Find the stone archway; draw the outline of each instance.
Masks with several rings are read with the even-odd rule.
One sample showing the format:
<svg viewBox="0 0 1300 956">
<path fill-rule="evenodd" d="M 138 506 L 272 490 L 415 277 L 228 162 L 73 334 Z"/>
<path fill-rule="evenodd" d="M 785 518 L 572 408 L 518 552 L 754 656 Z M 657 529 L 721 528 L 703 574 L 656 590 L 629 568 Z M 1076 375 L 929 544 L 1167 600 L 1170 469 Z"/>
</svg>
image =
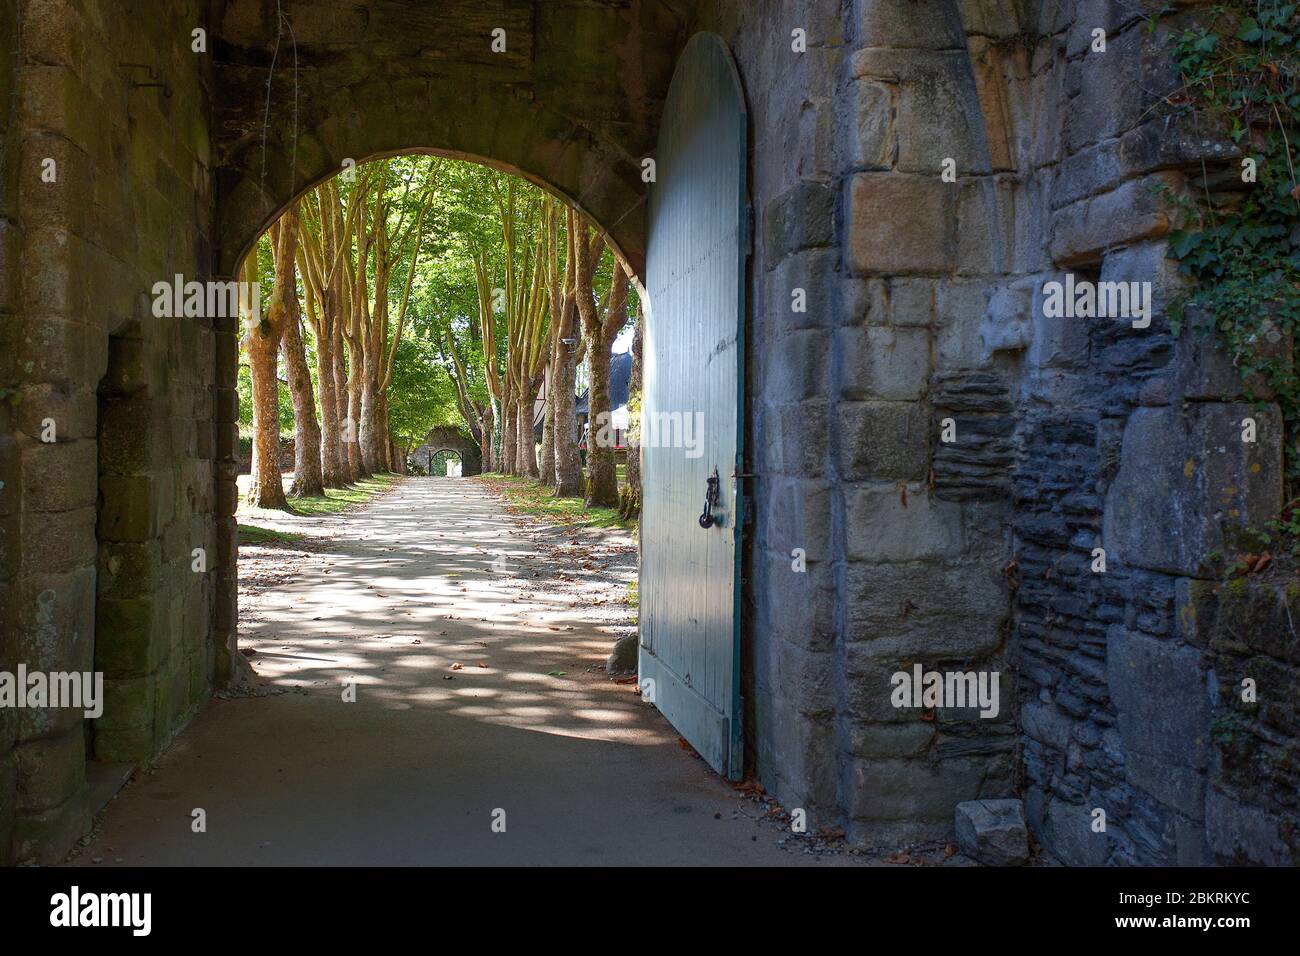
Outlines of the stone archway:
<svg viewBox="0 0 1300 956">
<path fill-rule="evenodd" d="M 439 426 L 431 430 L 420 445 L 408 452 L 408 457 L 413 457 L 417 462 L 424 458 L 445 450 L 459 455 L 463 464 L 462 476 L 467 477 L 480 474 L 482 470 L 481 453 L 478 445 L 471 438 L 467 437 L 455 426 Z"/>
<path fill-rule="evenodd" d="M 223 0 L 213 8 L 219 53 L 215 64 L 218 270 L 229 275 L 246 249 L 293 198 L 343 169 L 344 163 L 421 150 L 484 163 L 533 181 L 573 202 L 604 228 L 638 275 L 644 268 L 644 196 L 642 160 L 653 152 L 659 114 L 677 52 L 686 40 L 686 16 L 665 0 L 631 0 L 609 5 L 456 0 L 430 5 L 370 1 L 322 12 L 300 1 L 283 4 L 293 32 L 275 22 L 275 8 L 258 0 Z"/>
<path fill-rule="evenodd" d="M 436 5 L 370 0 L 323 12 L 314 4 L 287 0 L 281 7 L 292 29 L 277 23 L 274 7 L 257 0 L 214 0 L 211 13 L 215 41 L 212 146 L 215 162 L 214 268 L 229 277 L 252 242 L 295 198 L 354 163 L 397 153 L 429 152 L 482 163 L 516 174 L 570 200 L 603 228 L 639 277 L 644 274 L 645 185 L 640 162 L 653 151 L 660 113 L 676 57 L 687 36 L 687 17 L 676 4 L 659 0 L 624 0 L 612 5 L 461 0 Z M 236 651 L 234 473 L 224 466 L 215 475 L 218 526 L 215 631 L 217 680 L 224 679 Z M 231 446 L 236 399 L 232 377 L 238 354 L 235 321 L 214 322 L 218 401 L 217 452 Z M 504 51 L 492 52 L 497 29 L 504 31 Z"/>
</svg>

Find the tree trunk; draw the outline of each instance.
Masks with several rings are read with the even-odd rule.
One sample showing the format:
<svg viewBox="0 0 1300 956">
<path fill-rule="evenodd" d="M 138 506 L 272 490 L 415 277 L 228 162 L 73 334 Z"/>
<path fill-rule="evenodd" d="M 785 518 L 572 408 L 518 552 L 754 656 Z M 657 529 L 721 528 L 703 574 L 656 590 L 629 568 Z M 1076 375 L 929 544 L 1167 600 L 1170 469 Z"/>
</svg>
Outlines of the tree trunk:
<svg viewBox="0 0 1300 956">
<path fill-rule="evenodd" d="M 341 450 L 337 398 L 333 374 L 333 361 L 332 344 L 322 340 L 317 340 L 317 379 L 319 384 L 321 445 L 321 454 L 320 458 L 323 487 L 341 488 L 346 481 L 340 458 Z"/>
<path fill-rule="evenodd" d="M 494 418 L 490 397 L 480 419 L 480 443 L 481 465 L 484 472 L 490 473 L 495 471 L 493 453 L 493 440 Z"/>
<path fill-rule="evenodd" d="M 345 437 L 348 441 L 348 455 L 354 480 L 369 476 L 370 472 L 365 466 L 361 443 L 361 427 L 363 400 L 362 395 L 363 372 L 362 371 L 363 359 L 349 349 L 348 402 L 347 421 L 345 427 Z"/>
<path fill-rule="evenodd" d="M 642 355 L 644 324 L 644 310 L 639 313 L 632 344 L 632 364 L 629 388 L 629 424 L 627 446 L 626 478 L 621 498 L 620 513 L 625 520 L 631 520 L 639 517 L 641 504 L 641 459 L 640 426 L 642 370 Z"/>
<path fill-rule="evenodd" d="M 505 387 L 501 404 L 502 426 L 501 430 L 502 438 L 501 447 L 502 473 L 512 475 L 518 474 L 516 453 L 517 437 L 517 409 L 513 388 Z"/>
<path fill-rule="evenodd" d="M 583 493 L 583 478 L 579 451 L 575 392 L 577 355 L 561 343 L 553 384 L 554 418 L 554 449 L 556 476 L 556 497 L 580 497 Z"/>
<path fill-rule="evenodd" d="M 388 394 L 386 390 L 380 390 L 377 396 L 377 424 L 379 431 L 377 438 L 381 444 L 382 452 L 382 471 L 393 474 L 398 473 L 397 462 L 397 457 L 394 450 L 396 445 L 390 434 L 388 414 Z"/>
<path fill-rule="evenodd" d="M 321 430 L 317 419 L 312 381 L 306 357 L 300 312 L 295 295 L 288 309 L 282 343 L 282 347 L 294 409 L 295 443 L 295 471 L 290 493 L 293 497 L 321 496 L 324 492 L 321 452 Z"/>
<path fill-rule="evenodd" d="M 383 447 L 386 437 L 382 434 L 381 423 L 378 371 L 376 364 L 378 358 L 372 348 L 366 348 L 363 364 L 361 385 L 360 438 L 362 465 L 365 472 L 372 474 L 385 471 Z"/>
<path fill-rule="evenodd" d="M 554 385 L 552 372 L 545 380 L 544 386 L 546 390 L 544 405 L 543 434 L 540 454 L 539 479 L 545 487 L 554 488 L 556 481 L 554 419 Z M 553 349 L 549 369 L 554 370 L 557 360 Z"/>
<path fill-rule="evenodd" d="M 535 397 L 531 384 L 524 386 L 517 402 L 517 441 L 516 450 L 519 472 L 521 476 L 536 478 L 539 476 L 534 425 L 534 413 Z"/>
<path fill-rule="evenodd" d="M 344 344 L 341 334 L 336 332 L 333 360 L 333 374 L 337 407 L 336 415 L 338 424 L 340 472 L 346 484 L 351 484 L 357 480 L 356 436 L 350 418 L 350 385 L 344 362 Z"/>
<path fill-rule="evenodd" d="M 254 328 L 250 334 L 247 346 L 251 374 L 254 441 L 253 445 L 251 482 L 247 498 L 248 504 L 256 508 L 288 510 L 279 465 L 279 402 L 277 374 L 278 342 Z"/>
<path fill-rule="evenodd" d="M 321 304 L 320 328 L 321 332 L 316 341 L 316 365 L 321 414 L 321 460 L 322 482 L 324 487 L 339 488 L 346 484 L 346 474 L 343 465 L 337 390 L 334 375 L 334 359 L 336 344 L 334 330 L 339 319 L 332 296 L 328 296 Z"/>
<path fill-rule="evenodd" d="M 590 376 L 587 444 L 588 452 L 587 457 L 588 471 L 585 500 L 587 506 L 619 507 L 619 500 L 614 445 L 614 431 L 611 421 L 609 385 L 611 353 L 608 345 L 596 346 L 589 349 L 589 368 Z"/>
<path fill-rule="evenodd" d="M 285 214 L 271 232 L 275 261 L 284 267 L 277 270 L 274 292 L 266 316 L 260 316 L 259 302 L 250 300 L 251 311 L 246 342 L 251 374 L 254 436 L 251 480 L 247 502 L 254 507 L 288 510 L 279 467 L 279 402 L 277 372 L 277 361 L 290 299 L 296 307 L 296 286 L 286 265 L 295 259 L 298 223 L 297 217 L 292 211 Z M 245 281 L 251 283 L 256 280 L 256 249 L 245 262 Z"/>
</svg>

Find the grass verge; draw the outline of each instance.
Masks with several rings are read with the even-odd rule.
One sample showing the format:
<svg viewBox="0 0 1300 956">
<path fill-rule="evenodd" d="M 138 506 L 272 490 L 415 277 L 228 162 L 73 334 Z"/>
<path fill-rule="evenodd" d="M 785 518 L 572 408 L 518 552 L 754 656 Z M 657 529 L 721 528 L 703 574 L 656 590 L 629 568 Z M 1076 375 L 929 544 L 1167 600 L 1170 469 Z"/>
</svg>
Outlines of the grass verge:
<svg viewBox="0 0 1300 956">
<path fill-rule="evenodd" d="M 283 532 L 250 524 L 238 523 L 239 545 L 258 545 L 272 543 L 292 543 L 302 540 L 303 536 L 295 533 Z"/>
<path fill-rule="evenodd" d="M 294 512 L 304 515 L 319 515 L 340 513 L 354 506 L 363 504 L 379 494 L 387 490 L 401 480 L 401 476 L 394 474 L 377 474 L 359 480 L 350 486 L 340 489 L 326 489 L 323 496 L 289 498 L 289 505 Z"/>
<path fill-rule="evenodd" d="M 497 474 L 485 474 L 471 480 L 477 480 L 505 498 L 508 506 L 514 512 L 544 519 L 560 524 L 576 527 L 605 528 L 614 527 L 635 529 L 637 522 L 624 520 L 615 508 L 599 507 L 587 508 L 581 498 L 555 498 L 552 491 L 533 479 Z"/>
</svg>

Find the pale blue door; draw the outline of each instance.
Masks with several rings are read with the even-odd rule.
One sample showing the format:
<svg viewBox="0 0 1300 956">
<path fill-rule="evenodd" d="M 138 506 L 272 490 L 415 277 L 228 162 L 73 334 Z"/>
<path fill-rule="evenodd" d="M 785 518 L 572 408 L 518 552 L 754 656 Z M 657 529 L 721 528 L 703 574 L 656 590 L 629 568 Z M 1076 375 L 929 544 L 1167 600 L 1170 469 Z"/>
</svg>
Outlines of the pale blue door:
<svg viewBox="0 0 1300 956">
<path fill-rule="evenodd" d="M 643 360 L 643 490 L 640 581 L 640 675 L 643 692 L 716 771 L 734 780 L 742 773 L 739 617 L 742 462 L 745 285 L 748 250 L 747 117 L 737 71 L 726 44 L 716 35 L 701 32 L 689 41 L 676 67 L 665 108 L 656 153 L 656 177 L 649 196 L 647 278 L 648 303 Z M 710 518 L 701 519 L 710 498 Z"/>
</svg>

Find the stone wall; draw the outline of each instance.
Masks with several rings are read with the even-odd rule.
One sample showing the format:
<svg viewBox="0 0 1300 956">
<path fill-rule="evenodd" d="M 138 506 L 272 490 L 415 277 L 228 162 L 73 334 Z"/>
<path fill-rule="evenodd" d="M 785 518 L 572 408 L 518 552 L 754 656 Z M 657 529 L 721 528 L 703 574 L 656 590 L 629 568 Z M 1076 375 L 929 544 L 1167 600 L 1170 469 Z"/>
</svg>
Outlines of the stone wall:
<svg viewBox="0 0 1300 956">
<path fill-rule="evenodd" d="M 1209 703 L 1208 782 L 1204 794 L 1206 857 L 1221 865 L 1300 865 L 1300 656 L 1297 652 L 1296 620 L 1300 620 L 1300 587 L 1292 581 L 1236 579 L 1218 588 L 1206 581 L 1189 582 L 1180 594 L 1179 627 L 1188 644 L 1200 651 Z"/>
<path fill-rule="evenodd" d="M 159 751 L 205 700 L 211 688 L 211 581 L 191 571 L 192 548 L 213 550 L 213 358 L 211 333 L 200 320 L 153 318 L 149 292 L 154 282 L 178 272 L 203 279 L 210 265 L 211 204 L 205 60 L 190 51 L 190 30 L 202 24 L 199 0 L 158 5 L 145 17 L 127 0 L 20 0 L 0 5 L 6 39 L 0 67 L 6 105 L 12 76 L 18 91 L 4 131 L 3 289 L 0 299 L 0 385 L 17 391 L 6 404 L 0 463 L 5 638 L 0 663 L 50 671 L 103 671 L 106 685 L 104 713 L 89 730 L 77 710 L 7 710 L 0 715 L 0 857 L 53 861 L 89 826 L 87 761 L 143 761 Z M 170 90 L 135 85 L 151 81 L 149 66 Z M 15 43 L 8 42 L 10 24 L 19 24 Z"/>
<path fill-rule="evenodd" d="M 1169 31 L 1197 11 L 1187 3 L 1152 34 L 1133 5 L 862 0 L 848 4 L 748 3 L 709 23 L 731 39 L 751 102 L 753 197 L 759 229 L 751 290 L 749 446 L 754 450 L 759 519 L 749 555 L 747 719 L 758 773 L 777 798 L 868 844 L 951 835 L 953 805 L 975 797 L 1023 795 L 1039 842 L 1068 863 L 1205 862 L 1208 701 L 1203 661 L 1176 623 L 1180 597 L 1206 573 L 1200 562 L 1224 543 L 1225 527 L 1266 521 L 1279 507 L 1280 441 L 1276 408 L 1257 411 L 1259 443 L 1240 443 L 1240 384 L 1221 358 L 1198 339 L 1171 337 L 1165 307 L 1180 286 L 1161 239 L 1172 224 L 1160 191 L 1185 189 L 1184 171 L 1233 160 L 1232 150 L 1158 108 L 1175 83 L 1166 50 Z M 998 718 L 891 708 L 889 675 L 919 662 L 928 669 L 1000 671 L 1003 706 Z M 1078 279 L 1150 281 L 1156 298 L 1152 324 L 1043 318 L 1043 286 L 1071 271 Z M 1094 547 L 1107 548 L 1107 571 L 1093 573 Z M 806 551 L 807 573 L 792 571 L 793 548 Z M 1091 51 L 1094 28 L 1106 30 L 1106 52 Z M 806 53 L 791 50 L 792 30 L 806 31 Z M 1107 831 L 1093 833 L 1094 809 L 1106 811 Z M 807 292 L 807 312 L 792 309 L 794 290 Z M 956 441 L 940 440 L 943 423 L 956 425 Z"/>
<path fill-rule="evenodd" d="M 760 778 L 785 805 L 806 808 L 818 825 L 842 828 L 854 842 L 882 844 L 950 835 L 956 801 L 1007 795 L 1012 791 L 1015 736 L 1010 707 L 988 721 L 962 711 L 893 709 L 890 676 L 913 665 L 1004 671 L 1010 604 L 1003 569 L 1010 555 L 1009 432 L 1012 425 L 1009 387 L 973 345 L 988 293 L 1011 264 L 1009 247 L 959 241 L 958 223 L 988 236 L 987 204 L 979 201 L 995 170 L 956 7 L 944 3 L 742 4 L 730 33 L 750 100 L 753 135 L 753 200 L 759 227 L 751 290 L 749 447 L 753 448 L 758 512 L 747 596 L 753 666 L 747 686 L 749 736 Z M 957 454 L 937 452 L 937 421 L 955 413 L 967 442 Z M 958 160 L 959 182 L 942 184 L 937 173 L 949 154 Z M 806 53 L 791 49 L 796 28 L 807 37 Z M 793 549 L 806 553 L 806 572 L 793 570 Z M 796 289 L 806 292 L 806 312 L 791 306 Z"/>
</svg>

